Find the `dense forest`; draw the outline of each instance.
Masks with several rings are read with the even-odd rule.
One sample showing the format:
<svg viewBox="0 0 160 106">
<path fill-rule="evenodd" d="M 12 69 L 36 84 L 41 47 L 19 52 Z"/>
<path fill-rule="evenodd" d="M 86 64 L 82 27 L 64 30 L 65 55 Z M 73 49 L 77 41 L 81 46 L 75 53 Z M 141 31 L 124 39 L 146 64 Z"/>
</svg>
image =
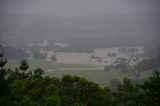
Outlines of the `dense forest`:
<svg viewBox="0 0 160 106">
<path fill-rule="evenodd" d="M 29 66 L 26 60 L 22 60 L 20 66 L 14 69 L 8 69 L 4 67 L 7 63 L 7 59 L 4 58 L 4 54 L 3 51 L 0 55 L 0 106 L 160 106 L 160 74 L 158 70 L 154 72 L 152 76 L 144 81 L 145 82 L 141 84 L 137 84 L 133 83 L 129 79 L 125 78 L 121 84 L 117 85 L 117 90 L 113 91 L 106 87 L 102 87 L 81 77 L 69 75 L 64 75 L 62 78 L 45 76 L 43 70 L 39 68 L 32 70 L 29 69 Z"/>
</svg>

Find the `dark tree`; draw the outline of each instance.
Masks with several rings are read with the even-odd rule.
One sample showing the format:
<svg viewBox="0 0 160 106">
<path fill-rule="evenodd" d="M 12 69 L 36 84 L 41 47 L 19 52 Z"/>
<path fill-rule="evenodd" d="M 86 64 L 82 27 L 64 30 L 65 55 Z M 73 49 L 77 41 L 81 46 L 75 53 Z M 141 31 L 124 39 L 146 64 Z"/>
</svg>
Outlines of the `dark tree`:
<svg viewBox="0 0 160 106">
<path fill-rule="evenodd" d="M 4 50 L 3 52 L 1 45 L 0 47 L 0 79 L 4 79 L 6 74 L 6 69 L 4 69 L 5 64 L 6 66 L 7 61 L 8 60 L 4 58 Z"/>
<path fill-rule="evenodd" d="M 7 73 L 5 68 L 3 67 L 6 65 L 7 61 L 8 60 L 4 58 L 4 50 L 3 52 L 2 47 L 0 44 L 0 105 L 10 105 L 10 99 L 11 98 L 7 97 L 9 93 L 8 86 L 7 85 L 8 83 L 6 79 L 6 75 Z"/>
<path fill-rule="evenodd" d="M 34 71 L 34 78 L 42 78 L 42 76 L 44 73 L 44 71 L 42 69 L 38 68 L 35 70 Z"/>
<path fill-rule="evenodd" d="M 22 60 L 20 65 L 19 68 L 21 70 L 25 72 L 29 67 L 29 66 L 26 60 Z"/>
<path fill-rule="evenodd" d="M 160 99 L 160 73 L 159 72 L 155 72 L 154 74 L 153 72 L 153 76 L 149 78 L 149 79 L 145 81 L 143 85 L 141 87 L 144 91 L 146 96 L 145 103 L 148 103 L 145 105 L 150 106 L 160 106 L 160 101 L 159 103 Z"/>
<path fill-rule="evenodd" d="M 57 62 L 57 57 L 56 56 L 52 56 L 51 59 L 53 62 Z"/>
</svg>

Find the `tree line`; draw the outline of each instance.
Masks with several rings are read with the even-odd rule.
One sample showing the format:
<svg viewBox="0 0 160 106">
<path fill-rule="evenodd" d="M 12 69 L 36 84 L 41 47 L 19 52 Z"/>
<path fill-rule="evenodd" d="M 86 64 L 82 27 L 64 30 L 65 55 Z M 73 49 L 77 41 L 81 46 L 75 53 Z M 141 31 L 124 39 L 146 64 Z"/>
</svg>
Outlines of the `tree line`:
<svg viewBox="0 0 160 106">
<path fill-rule="evenodd" d="M 73 75 L 74 76 L 69 75 L 65 75 L 61 78 L 45 76 L 43 70 L 39 68 L 32 70 L 29 69 L 29 66 L 26 60 L 22 60 L 20 64 L 17 68 L 13 69 L 8 69 L 4 67 L 7 63 L 7 59 L 4 58 L 4 53 L 0 53 L 0 106 L 160 106 L 160 74 L 158 71 L 153 73 L 151 77 L 145 80 L 144 84 L 136 84 L 132 83 L 129 79 L 125 78 L 121 84 L 117 85 L 117 90 L 113 92 L 107 87 L 102 87 L 98 85 L 83 78 Z"/>
</svg>

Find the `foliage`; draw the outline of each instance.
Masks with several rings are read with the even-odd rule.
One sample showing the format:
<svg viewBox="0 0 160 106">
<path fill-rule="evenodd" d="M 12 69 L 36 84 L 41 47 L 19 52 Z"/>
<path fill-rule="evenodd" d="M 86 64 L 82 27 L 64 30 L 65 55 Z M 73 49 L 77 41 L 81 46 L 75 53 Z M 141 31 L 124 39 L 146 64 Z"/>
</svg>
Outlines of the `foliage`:
<svg viewBox="0 0 160 106">
<path fill-rule="evenodd" d="M 159 72 L 155 72 L 154 74 L 153 72 L 153 76 L 149 78 L 149 79 L 145 81 L 143 85 L 141 85 L 141 87 L 143 90 L 146 96 L 147 97 L 145 102 L 148 103 L 145 105 L 150 106 L 160 106 L 160 101 L 159 103 L 160 99 L 160 73 Z"/>
<path fill-rule="evenodd" d="M 147 59 L 142 61 L 135 66 L 135 68 L 139 71 L 154 70 L 152 69 L 160 68 L 160 57 L 156 58 L 150 59 Z"/>
<path fill-rule="evenodd" d="M 51 59 L 53 62 L 57 62 L 57 60 L 56 56 L 52 56 Z"/>
<path fill-rule="evenodd" d="M 124 79 L 123 84 L 121 84 L 118 86 L 118 90 L 113 93 L 114 97 L 114 98 L 116 101 L 118 105 L 119 106 L 160 106 L 160 101 L 159 103 L 160 97 L 160 74 L 159 72 L 155 72 L 154 74 L 153 72 L 153 76 L 146 80 L 143 84 L 139 85 L 134 84 L 128 79 Z"/>
<path fill-rule="evenodd" d="M 123 84 L 118 85 L 118 88 L 116 92 L 114 92 L 114 96 L 116 100 L 119 105 L 120 106 L 138 106 L 139 104 L 139 98 L 140 100 L 139 95 L 139 88 L 135 85 L 132 84 L 129 79 L 125 78 L 123 82 Z"/>
<path fill-rule="evenodd" d="M 6 106 L 5 102 L 6 102 L 10 105 L 9 106 L 13 105 L 18 106 L 112 106 L 113 102 L 111 94 L 109 90 L 108 91 L 100 87 L 97 84 L 90 82 L 83 78 L 77 77 L 79 76 L 64 75 L 61 79 L 54 77 L 41 76 L 44 74 L 43 70 L 38 68 L 36 70 L 30 71 L 28 70 L 29 66 L 27 62 L 23 60 L 20 65 L 19 68 L 14 69 L 16 70 L 8 69 L 6 72 L 6 77 L 3 79 L 7 82 L 3 82 L 8 93 L 1 94 L 0 101 L 0 105 L 2 106 Z"/>
<path fill-rule="evenodd" d="M 112 91 L 116 91 L 118 86 L 120 83 L 121 82 L 117 79 L 112 79 L 110 82 L 109 87 Z"/>
<path fill-rule="evenodd" d="M 5 65 L 3 61 L 7 62 L 3 57 L 3 55 L 0 55 L 0 76 L 1 74 L 0 81 L 0 106 L 160 106 L 160 73 L 158 72 L 153 73 L 153 76 L 148 79 L 140 85 L 132 83 L 129 79 L 125 78 L 123 83 L 119 84 L 114 92 L 111 92 L 108 87 L 101 88 L 99 85 L 77 76 L 65 75 L 61 78 L 43 76 L 44 71 L 38 68 L 34 70 L 29 71 L 29 66 L 26 60 L 22 60 L 20 66 L 15 69 L 5 69 Z M 118 81 L 114 80 L 111 82 L 114 83 Z"/>
</svg>

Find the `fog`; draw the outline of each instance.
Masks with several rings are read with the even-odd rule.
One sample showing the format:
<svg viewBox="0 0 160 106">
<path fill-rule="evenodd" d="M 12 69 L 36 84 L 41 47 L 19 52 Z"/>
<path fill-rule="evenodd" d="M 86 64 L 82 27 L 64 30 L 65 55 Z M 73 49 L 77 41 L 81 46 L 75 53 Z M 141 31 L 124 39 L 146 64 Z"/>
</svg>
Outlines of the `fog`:
<svg viewBox="0 0 160 106">
<path fill-rule="evenodd" d="M 29 105 L 46 106 L 50 105 L 59 106 L 113 106 L 129 106 L 133 105 L 142 106 L 160 106 L 160 102 L 156 101 L 160 98 L 160 89 L 158 88 L 160 83 L 160 0 L 0 0 L 0 84 L 0 105 L 5 106 L 15 105 L 16 106 Z M 150 76 L 154 73 L 152 77 Z"/>
<path fill-rule="evenodd" d="M 149 13 L 158 11 L 156 7 L 158 0 L 151 0 L 153 1 L 147 0 L 98 0 L 100 1 L 94 0 L 44 0 L 20 0 L 1 0 L 1 12 L 15 13 L 19 13 L 37 15 L 48 15 L 64 17 L 86 16 L 93 15 L 97 15 L 114 14 L 126 14 L 145 13 Z"/>
<path fill-rule="evenodd" d="M 160 3 L 159 0 L 98 0 L 0 0 L 0 7 L 0 41 L 4 44 L 14 45 L 16 46 L 23 45 L 29 42 L 37 42 L 45 40 L 52 40 L 70 43 L 77 42 L 81 42 L 81 40 L 85 42 L 101 42 L 97 46 L 102 46 L 106 45 L 113 46 L 130 46 L 134 45 L 143 46 L 150 43 L 154 43 L 159 38 L 160 28 L 160 14 L 159 16 L 160 11 L 159 7 Z M 89 45 L 93 45 L 92 43 Z"/>
</svg>

